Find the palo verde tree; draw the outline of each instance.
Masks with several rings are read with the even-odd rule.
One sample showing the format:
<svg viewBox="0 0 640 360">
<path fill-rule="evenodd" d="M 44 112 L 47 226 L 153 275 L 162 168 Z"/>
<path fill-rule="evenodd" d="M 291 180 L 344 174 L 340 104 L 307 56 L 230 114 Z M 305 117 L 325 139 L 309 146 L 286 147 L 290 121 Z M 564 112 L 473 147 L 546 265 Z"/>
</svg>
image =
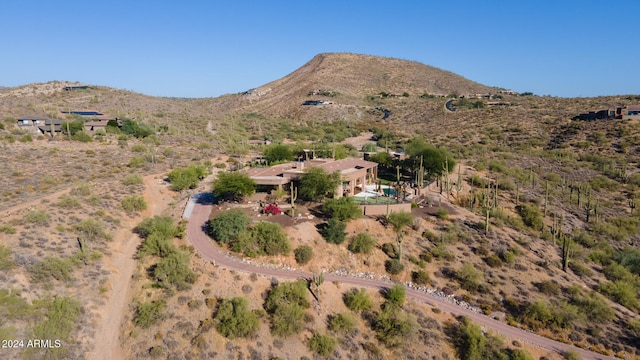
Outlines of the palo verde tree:
<svg viewBox="0 0 640 360">
<path fill-rule="evenodd" d="M 236 172 L 220 172 L 217 177 L 212 183 L 212 191 L 215 196 L 219 198 L 231 198 L 235 200 L 239 200 L 246 196 L 253 194 L 255 191 L 256 184 L 247 174 Z"/>
<path fill-rule="evenodd" d="M 263 155 L 266 161 L 270 164 L 287 161 L 290 161 L 294 159 L 294 155 L 291 149 L 287 145 L 281 144 L 274 144 L 266 147 L 263 152 Z"/>
<path fill-rule="evenodd" d="M 171 189 L 175 191 L 181 191 L 187 189 L 194 189 L 198 185 L 199 181 L 203 179 L 207 175 L 207 171 L 205 167 L 200 165 L 191 165 L 185 168 L 177 168 L 171 171 L 168 175 L 169 180 L 171 184 Z"/>
<path fill-rule="evenodd" d="M 246 230 L 251 221 L 250 217 L 240 209 L 231 209 L 221 213 L 213 219 L 208 221 L 206 230 L 208 234 L 217 241 L 222 243 L 226 243 L 236 238 L 241 233 Z"/>
<path fill-rule="evenodd" d="M 389 215 L 387 219 L 387 222 L 392 225 L 393 229 L 396 234 L 396 239 L 398 246 L 398 260 L 401 260 L 402 256 L 402 244 L 404 236 L 404 228 L 409 225 L 413 223 L 413 217 L 411 213 L 402 211 L 400 212 L 394 212 Z"/>
<path fill-rule="evenodd" d="M 422 137 L 415 137 L 405 144 L 405 153 L 409 156 L 404 162 L 404 167 L 414 172 L 419 170 L 421 163 L 425 175 L 429 178 L 439 176 L 446 171 L 451 173 L 455 167 L 455 161 L 453 155 L 447 150 L 443 148 L 434 146 L 428 143 Z"/>
<path fill-rule="evenodd" d="M 301 177 L 299 189 L 299 194 L 303 199 L 313 201 L 320 201 L 326 197 L 332 197 L 335 195 L 335 191 L 341 180 L 338 171 L 330 174 L 323 169 L 318 167 L 313 167 L 305 170 Z"/>
</svg>

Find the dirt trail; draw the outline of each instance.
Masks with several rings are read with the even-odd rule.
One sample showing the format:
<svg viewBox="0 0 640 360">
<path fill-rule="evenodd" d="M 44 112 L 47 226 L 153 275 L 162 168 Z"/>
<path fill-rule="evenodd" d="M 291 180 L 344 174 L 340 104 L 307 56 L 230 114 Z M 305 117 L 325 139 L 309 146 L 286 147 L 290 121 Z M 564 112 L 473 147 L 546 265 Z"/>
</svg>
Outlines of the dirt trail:
<svg viewBox="0 0 640 360">
<path fill-rule="evenodd" d="M 144 180 L 145 188 L 144 197 L 148 207 L 140 216 L 127 222 L 114 238 L 111 250 L 113 255 L 105 261 L 105 267 L 111 271 L 109 282 L 111 287 L 108 293 L 107 301 L 101 312 L 101 319 L 96 330 L 97 337 L 93 352 L 86 355 L 88 359 L 121 359 L 125 358 L 119 339 L 122 332 L 123 319 L 128 309 L 128 305 L 131 301 L 130 285 L 132 277 L 136 268 L 136 261 L 134 257 L 139 241 L 138 236 L 132 233 L 130 229 L 138 223 L 140 219 L 161 214 L 169 202 L 170 196 L 165 185 L 159 182 L 157 174 L 145 176 Z"/>
<path fill-rule="evenodd" d="M 454 304 L 437 296 L 413 289 L 407 289 L 407 295 L 416 300 L 439 308 L 456 315 L 463 315 L 469 317 L 475 322 L 504 336 L 511 337 L 541 348 L 557 352 L 576 351 L 583 360 L 615 359 L 616 358 L 603 355 L 566 344 L 517 328 L 513 327 L 484 315 Z M 188 223 L 187 230 L 188 239 L 201 256 L 217 265 L 239 271 L 289 279 L 310 278 L 312 274 L 287 270 L 257 266 L 222 253 L 204 232 L 203 227 L 211 211 L 212 204 L 196 203 Z M 391 283 L 378 280 L 345 276 L 337 276 L 333 274 L 327 274 L 324 280 L 328 282 L 337 281 L 341 283 L 362 287 L 376 288 L 380 289 L 389 287 Z"/>
</svg>

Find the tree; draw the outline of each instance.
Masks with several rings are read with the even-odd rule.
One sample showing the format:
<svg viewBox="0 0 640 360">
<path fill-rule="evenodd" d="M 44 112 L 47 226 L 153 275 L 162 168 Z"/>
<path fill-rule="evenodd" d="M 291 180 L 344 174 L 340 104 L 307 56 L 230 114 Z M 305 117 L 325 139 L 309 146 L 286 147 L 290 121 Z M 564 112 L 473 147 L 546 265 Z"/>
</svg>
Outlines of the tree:
<svg viewBox="0 0 640 360">
<path fill-rule="evenodd" d="M 360 207 L 353 201 L 347 197 L 343 197 L 338 199 L 330 199 L 325 202 L 322 207 L 323 211 L 332 218 L 342 221 L 346 221 L 358 218 L 362 215 L 362 211 Z"/>
<path fill-rule="evenodd" d="M 413 217 L 411 213 L 403 211 L 399 212 L 394 212 L 389 215 L 387 219 L 388 223 L 391 224 L 396 234 L 396 239 L 398 246 L 398 260 L 402 260 L 402 245 L 404 234 L 404 227 L 405 227 L 413 223 Z"/>
<path fill-rule="evenodd" d="M 343 222 L 333 218 L 331 218 L 321 232 L 326 241 L 330 243 L 337 244 L 337 245 L 342 244 L 345 240 L 347 235 L 345 231 L 347 225 Z"/>
<path fill-rule="evenodd" d="M 264 159 L 270 164 L 286 161 L 290 161 L 294 159 L 294 155 L 289 146 L 282 144 L 275 144 L 268 146 L 264 149 L 263 153 Z"/>
<path fill-rule="evenodd" d="M 215 218 L 207 222 L 207 233 L 217 241 L 223 243 L 229 242 L 230 240 L 234 239 L 242 232 L 246 230 L 251 221 L 250 217 L 240 209 L 230 209 L 232 210 L 225 211 L 221 213 Z"/>
<path fill-rule="evenodd" d="M 280 225 L 276 223 L 261 221 L 247 231 L 241 233 L 230 241 L 230 245 L 233 251 L 244 253 L 246 256 L 253 257 L 263 255 L 275 255 L 280 254 L 287 255 L 291 249 L 289 241 L 287 236 Z"/>
<path fill-rule="evenodd" d="M 252 337 L 257 331 L 259 326 L 259 318 L 255 312 L 248 310 L 248 300 L 242 297 L 236 297 L 230 300 L 225 299 L 219 304 L 215 318 L 218 322 L 216 328 L 220 334 L 231 339 L 239 337 L 246 338 Z"/>
<path fill-rule="evenodd" d="M 246 196 L 250 195 L 254 193 L 256 184 L 247 174 L 236 172 L 220 172 L 212 184 L 212 191 L 215 196 L 219 198 L 231 197 L 235 200 L 239 200 Z"/>
<path fill-rule="evenodd" d="M 428 177 L 440 176 L 445 170 L 445 164 L 449 173 L 455 168 L 455 161 L 452 154 L 445 149 L 428 144 L 422 137 L 415 137 L 408 142 L 405 146 L 405 153 L 410 156 L 404 161 L 405 166 L 414 170 L 418 169 L 422 160 L 423 169 Z"/>
<path fill-rule="evenodd" d="M 417 324 L 414 318 L 406 314 L 391 307 L 385 307 L 375 318 L 373 327 L 376 332 L 376 337 L 389 348 L 393 348 L 401 346 L 409 338 L 414 334 Z"/>
<path fill-rule="evenodd" d="M 369 157 L 369 161 L 375 162 L 382 166 L 386 167 L 390 167 L 393 165 L 393 161 L 392 156 L 385 152 L 380 152 L 375 154 L 374 154 Z"/>
<path fill-rule="evenodd" d="M 271 329 L 273 334 L 280 336 L 287 336 L 298 333 L 304 328 L 305 320 L 305 313 L 304 309 L 309 307 L 310 304 L 307 299 L 307 283 L 303 280 L 297 280 L 299 281 L 282 283 L 275 286 L 269 293 L 264 305 L 264 309 L 272 316 L 271 323 Z"/>
<path fill-rule="evenodd" d="M 189 263 L 189 258 L 188 254 L 177 250 L 168 254 L 159 261 L 154 268 L 153 273 L 155 278 L 162 287 L 169 288 L 170 286 L 174 286 L 179 290 L 186 290 L 196 281 L 197 275 L 190 270 Z"/>
<path fill-rule="evenodd" d="M 340 183 L 340 174 L 336 172 L 329 174 L 323 169 L 318 167 L 313 167 L 305 170 L 305 171 L 301 176 L 299 191 L 301 197 L 306 200 L 313 201 L 320 201 L 326 197 L 334 197 L 336 189 Z"/>
<path fill-rule="evenodd" d="M 171 184 L 171 189 L 177 191 L 181 191 L 187 189 L 194 189 L 198 185 L 199 181 L 203 179 L 207 175 L 207 171 L 205 167 L 200 165 L 191 165 L 186 168 L 178 168 L 171 171 L 168 175 L 169 180 Z"/>
<path fill-rule="evenodd" d="M 309 347 L 312 351 L 321 356 L 327 356 L 331 354 L 335 351 L 337 344 L 337 340 L 333 336 L 327 335 L 322 335 L 316 334 L 311 338 L 309 339 L 308 344 Z"/>
<path fill-rule="evenodd" d="M 330 318 L 329 324 L 329 329 L 332 331 L 342 333 L 349 333 L 353 331 L 357 326 L 357 322 L 354 316 L 350 313 L 341 313 Z"/>
<path fill-rule="evenodd" d="M 354 253 L 363 253 L 368 254 L 375 248 L 376 242 L 374 238 L 368 233 L 361 233 L 356 235 L 351 242 L 348 247 L 349 250 Z"/>
<path fill-rule="evenodd" d="M 536 230 L 541 231 L 544 227 L 543 219 L 540 210 L 536 207 L 532 205 L 523 204 L 523 205 L 516 206 L 516 210 L 522 219 L 524 224 Z"/>
<path fill-rule="evenodd" d="M 479 283 L 478 283 L 481 278 L 482 274 L 481 272 L 477 270 L 471 262 L 465 262 L 462 267 L 458 270 L 457 275 L 458 280 L 463 288 L 469 291 L 474 291 L 478 289 Z"/>
<path fill-rule="evenodd" d="M 138 326 L 144 328 L 148 328 L 163 317 L 164 310 L 166 306 L 166 301 L 161 299 L 147 303 L 143 303 L 138 306 L 134 319 L 134 323 Z"/>
</svg>

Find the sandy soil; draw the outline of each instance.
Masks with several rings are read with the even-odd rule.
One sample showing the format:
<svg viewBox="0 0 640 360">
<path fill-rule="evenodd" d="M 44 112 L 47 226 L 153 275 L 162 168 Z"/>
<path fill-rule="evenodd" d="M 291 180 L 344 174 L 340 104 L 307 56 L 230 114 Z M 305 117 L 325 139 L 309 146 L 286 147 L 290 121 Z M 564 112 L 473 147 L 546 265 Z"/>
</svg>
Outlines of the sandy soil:
<svg viewBox="0 0 640 360">
<path fill-rule="evenodd" d="M 107 304 L 101 309 L 101 320 L 95 332 L 101 336 L 96 341 L 93 353 L 86 355 L 92 359 L 125 359 L 119 339 L 121 333 L 123 320 L 132 296 L 130 282 L 136 268 L 136 260 L 134 256 L 139 243 L 139 237 L 131 232 L 132 228 L 143 218 L 159 215 L 165 210 L 172 196 L 159 175 L 149 175 L 144 178 L 145 188 L 144 196 L 147 203 L 147 209 L 138 217 L 128 222 L 114 238 L 111 250 L 113 255 L 105 260 L 105 267 L 111 271 L 109 282 L 111 288 L 108 295 Z"/>
</svg>

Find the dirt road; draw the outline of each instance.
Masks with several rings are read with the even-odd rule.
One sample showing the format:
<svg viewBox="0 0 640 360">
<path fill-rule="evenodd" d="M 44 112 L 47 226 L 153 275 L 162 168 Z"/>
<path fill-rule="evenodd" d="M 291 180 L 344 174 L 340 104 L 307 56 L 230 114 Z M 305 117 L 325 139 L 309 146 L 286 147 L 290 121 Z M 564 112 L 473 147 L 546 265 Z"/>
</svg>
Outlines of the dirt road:
<svg viewBox="0 0 640 360">
<path fill-rule="evenodd" d="M 439 308 L 444 311 L 457 315 L 463 315 L 471 319 L 476 323 L 501 335 L 517 339 L 530 344 L 549 350 L 561 353 L 569 351 L 577 352 L 585 360 L 611 359 L 615 358 L 582 349 L 537 335 L 508 325 L 433 295 L 415 289 L 407 288 L 407 296 L 422 302 Z M 263 267 L 247 263 L 237 258 L 231 257 L 223 253 L 219 249 L 204 232 L 204 227 L 212 208 L 211 203 L 204 201 L 199 201 L 195 205 L 190 215 L 187 230 L 188 239 L 201 256 L 217 265 L 239 271 L 280 278 L 292 279 L 311 278 L 312 274 L 308 273 Z M 355 286 L 381 289 L 390 287 L 391 283 L 378 280 L 325 274 L 325 281 L 330 282 L 337 281 L 341 283 Z"/>
</svg>

